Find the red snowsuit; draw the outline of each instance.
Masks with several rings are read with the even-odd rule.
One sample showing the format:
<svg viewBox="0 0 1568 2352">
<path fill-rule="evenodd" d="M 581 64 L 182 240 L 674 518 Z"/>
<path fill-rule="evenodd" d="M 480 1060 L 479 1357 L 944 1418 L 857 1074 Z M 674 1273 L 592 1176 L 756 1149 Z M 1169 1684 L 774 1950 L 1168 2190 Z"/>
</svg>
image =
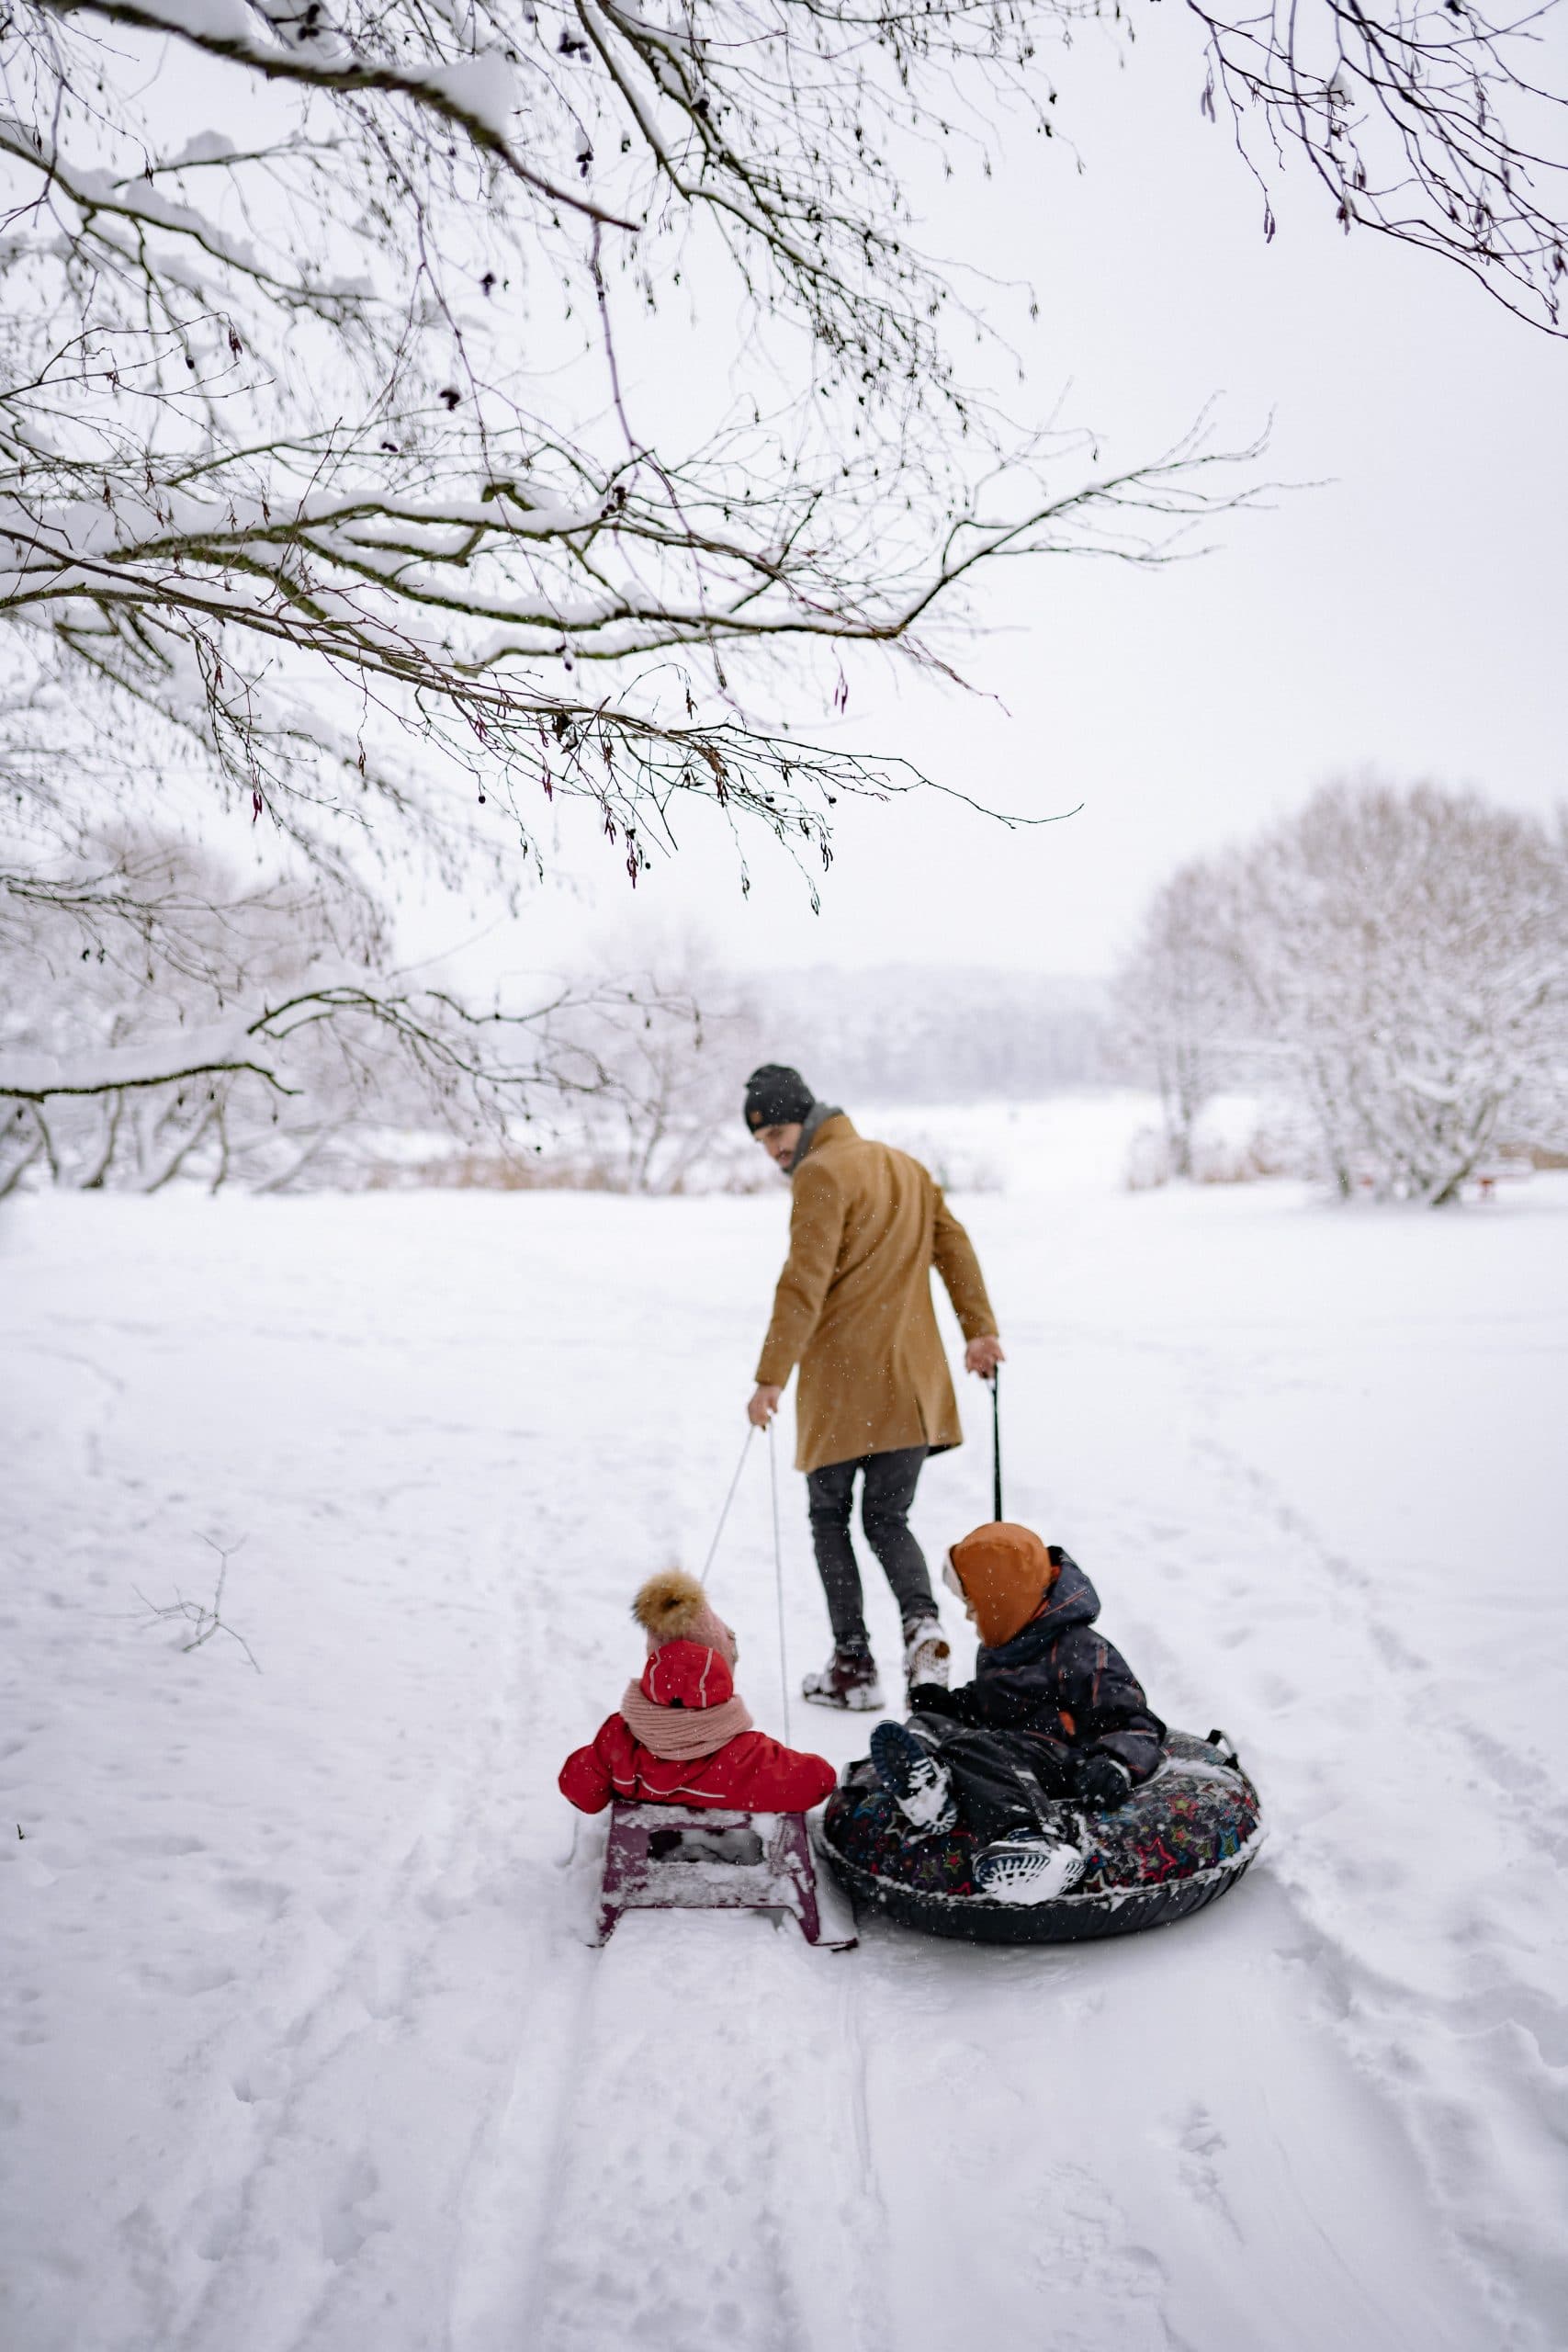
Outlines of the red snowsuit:
<svg viewBox="0 0 1568 2352">
<path fill-rule="evenodd" d="M 761 1811 L 806 1811 L 824 1800 L 836 1784 L 836 1769 L 820 1756 L 792 1750 L 756 1729 L 741 1730 L 712 1753 L 697 1757 L 661 1758 L 638 1740 L 618 1712 L 605 1721 L 591 1745 L 574 1751 L 561 1770 L 558 1785 L 569 1801 L 584 1813 L 601 1812 L 612 1799 Z M 730 1669 L 720 1653 L 697 1643 L 676 1640 L 650 1656 L 641 1678 L 642 1693 L 682 1728 L 702 1713 L 726 1705 L 735 1695 Z"/>
</svg>

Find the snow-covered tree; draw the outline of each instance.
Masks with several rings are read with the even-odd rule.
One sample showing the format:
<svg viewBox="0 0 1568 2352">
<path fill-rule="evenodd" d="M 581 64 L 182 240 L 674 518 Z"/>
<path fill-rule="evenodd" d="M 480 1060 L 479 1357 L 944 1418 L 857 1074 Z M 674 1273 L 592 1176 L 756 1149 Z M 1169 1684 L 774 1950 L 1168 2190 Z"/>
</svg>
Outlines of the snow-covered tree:
<svg viewBox="0 0 1568 2352">
<path fill-rule="evenodd" d="M 543 989 L 522 1007 L 475 1013 L 449 990 L 390 968 L 386 939 L 366 894 L 336 898 L 321 884 L 242 883 L 212 854 L 188 842 L 118 827 L 85 843 L 81 856 L 43 872 L 12 871 L 0 899 L 0 1195 L 27 1182 L 155 1191 L 180 1176 L 272 1189 L 347 1174 L 377 1151 L 389 1126 L 487 1136 L 504 1148 L 534 1113 L 576 1096 L 615 1103 L 623 1080 L 604 1057 L 634 1024 L 690 1022 L 688 1001 L 668 1002 L 651 984 L 643 1006 L 608 980 Z"/>
<path fill-rule="evenodd" d="M 744 1074 L 764 1057 L 756 1007 L 744 983 L 721 969 L 700 937 L 673 938 L 642 967 L 629 971 L 608 956 L 584 980 L 591 1001 L 565 1019 L 561 1029 L 605 1070 L 607 1085 L 562 1103 L 558 1124 L 561 1150 L 583 1181 L 615 1191 L 672 1194 L 692 1189 L 755 1188 L 767 1180 L 768 1168 L 740 1123 Z"/>
<path fill-rule="evenodd" d="M 1244 1050 L 1243 976 L 1237 955 L 1237 878 L 1230 860 L 1190 862 L 1163 885 L 1145 911 L 1134 950 L 1116 978 L 1113 1001 L 1119 1043 L 1133 1068 L 1155 1085 L 1160 1098 L 1169 1173 L 1188 1179 L 1194 1173 L 1193 1149 L 1198 1122 L 1206 1103 L 1235 1077 Z"/>
<path fill-rule="evenodd" d="M 1267 1039 L 1281 1052 L 1314 1113 L 1328 1167 L 1341 1191 L 1364 1179 L 1379 1195 L 1447 1203 L 1502 1142 L 1551 1143 L 1568 1119 L 1568 860 L 1547 827 L 1467 793 L 1366 784 L 1332 786 L 1258 843 L 1247 860 L 1247 962 Z"/>
<path fill-rule="evenodd" d="M 1181 1103 L 1184 1068 L 1197 1067 L 1192 1088 L 1263 1073 L 1309 1112 L 1322 1170 L 1344 1195 L 1364 1185 L 1379 1197 L 1445 1204 L 1505 1145 L 1560 1148 L 1568 1133 L 1568 833 L 1464 793 L 1363 782 L 1333 785 L 1241 852 L 1189 868 L 1157 897 L 1123 994 L 1140 1011 L 1151 1072 Z M 1188 974 L 1218 976 L 1212 994 Z"/>
</svg>

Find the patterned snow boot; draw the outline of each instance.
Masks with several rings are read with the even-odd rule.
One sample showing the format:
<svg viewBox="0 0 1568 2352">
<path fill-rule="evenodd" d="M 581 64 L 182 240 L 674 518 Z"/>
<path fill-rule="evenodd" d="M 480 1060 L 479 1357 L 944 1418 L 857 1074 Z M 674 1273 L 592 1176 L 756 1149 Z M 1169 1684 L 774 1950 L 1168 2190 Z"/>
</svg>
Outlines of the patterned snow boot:
<svg viewBox="0 0 1568 2352">
<path fill-rule="evenodd" d="M 1082 1874 L 1085 1857 L 1069 1839 L 1047 1829 L 1020 1826 L 982 1849 L 976 1859 L 972 1876 L 976 1893 L 995 1901 L 1021 1905 L 1045 1903 L 1066 1894 Z"/>
<path fill-rule="evenodd" d="M 953 1827 L 957 1816 L 950 1773 L 946 1766 L 915 1733 L 900 1723 L 886 1723 L 875 1728 L 870 1740 L 871 1758 L 878 1776 L 912 1829 L 923 1835 Z"/>
<path fill-rule="evenodd" d="M 847 1711 L 877 1711 L 885 1704 L 874 1659 L 869 1650 L 853 1650 L 836 1646 L 825 1668 L 807 1675 L 802 1681 L 802 1695 L 810 1702 Z"/>
<path fill-rule="evenodd" d="M 907 1629 L 905 1635 L 905 1670 L 907 1690 L 911 1695 L 918 1685 L 936 1685 L 945 1688 L 948 1682 L 951 1648 L 938 1619 L 933 1616 L 917 1623 Z"/>
</svg>

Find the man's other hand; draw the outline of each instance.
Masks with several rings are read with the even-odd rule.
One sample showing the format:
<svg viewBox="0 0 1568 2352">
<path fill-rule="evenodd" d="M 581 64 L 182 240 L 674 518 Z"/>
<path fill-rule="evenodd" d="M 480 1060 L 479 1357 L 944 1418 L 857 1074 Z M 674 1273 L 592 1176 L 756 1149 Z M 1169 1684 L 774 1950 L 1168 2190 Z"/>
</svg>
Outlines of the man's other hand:
<svg viewBox="0 0 1568 2352">
<path fill-rule="evenodd" d="M 989 1379 L 1000 1363 L 1006 1361 L 1005 1351 L 998 1337 L 980 1337 L 968 1341 L 965 1348 L 964 1362 L 966 1370 L 970 1373 Z"/>
<path fill-rule="evenodd" d="M 747 1408 L 749 1420 L 758 1428 L 766 1428 L 777 1411 L 784 1393 L 781 1386 L 761 1384 L 756 1388 Z"/>
</svg>

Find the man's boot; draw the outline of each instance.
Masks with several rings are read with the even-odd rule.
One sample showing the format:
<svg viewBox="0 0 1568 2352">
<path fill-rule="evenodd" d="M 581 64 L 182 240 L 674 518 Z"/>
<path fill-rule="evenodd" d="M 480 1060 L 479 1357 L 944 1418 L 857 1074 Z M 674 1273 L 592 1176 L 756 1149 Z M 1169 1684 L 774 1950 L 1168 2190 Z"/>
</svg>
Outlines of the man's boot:
<svg viewBox="0 0 1568 2352">
<path fill-rule="evenodd" d="M 905 1636 L 905 1669 L 907 1689 L 911 1697 L 918 1685 L 947 1687 L 951 1649 L 939 1620 L 933 1616 L 907 1627 Z"/>
<path fill-rule="evenodd" d="M 826 1667 L 818 1672 L 807 1674 L 802 1683 L 803 1697 L 814 1703 L 847 1711 L 876 1711 L 885 1704 L 874 1659 L 869 1648 L 854 1649 L 836 1646 Z"/>
</svg>

